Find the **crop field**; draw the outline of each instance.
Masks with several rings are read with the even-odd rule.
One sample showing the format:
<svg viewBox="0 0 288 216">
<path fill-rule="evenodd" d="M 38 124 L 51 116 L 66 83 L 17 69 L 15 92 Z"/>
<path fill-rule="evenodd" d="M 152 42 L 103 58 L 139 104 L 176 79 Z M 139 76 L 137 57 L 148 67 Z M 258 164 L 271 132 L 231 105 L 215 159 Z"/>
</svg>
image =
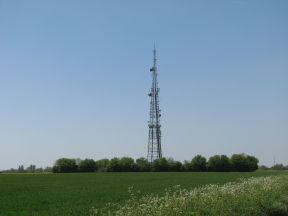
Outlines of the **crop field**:
<svg viewBox="0 0 288 216">
<path fill-rule="evenodd" d="M 177 185 L 181 185 L 181 188 L 189 190 L 201 186 L 209 184 L 218 184 L 222 185 L 228 182 L 236 181 L 240 178 L 244 178 L 276 175 L 280 176 L 282 172 L 259 171 L 251 173 L 214 173 L 210 172 L 202 173 L 109 173 L 85 173 L 63 174 L 0 174 L 0 216 L 29 216 L 33 215 L 54 216 L 59 215 L 63 216 L 68 215 L 91 215 L 91 207 L 99 209 L 103 208 L 109 203 L 123 204 L 131 198 L 127 189 L 133 187 L 133 191 L 141 191 L 141 196 L 146 195 L 157 195 L 161 196 L 165 194 L 165 189 Z"/>
</svg>

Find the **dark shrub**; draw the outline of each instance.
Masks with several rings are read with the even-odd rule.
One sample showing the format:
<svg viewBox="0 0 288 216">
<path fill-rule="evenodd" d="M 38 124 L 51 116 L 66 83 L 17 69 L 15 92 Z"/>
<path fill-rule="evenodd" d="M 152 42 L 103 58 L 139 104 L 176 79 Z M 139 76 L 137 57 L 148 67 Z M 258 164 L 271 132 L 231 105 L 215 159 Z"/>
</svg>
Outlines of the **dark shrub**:
<svg viewBox="0 0 288 216">
<path fill-rule="evenodd" d="M 136 170 L 136 166 L 133 158 L 129 157 L 122 157 L 120 161 L 120 171 L 125 172 L 131 172 Z"/>
<path fill-rule="evenodd" d="M 111 172 L 120 172 L 121 170 L 120 159 L 116 157 L 112 158 L 109 162 L 108 167 L 108 171 Z"/>
<path fill-rule="evenodd" d="M 206 158 L 200 155 L 196 155 L 191 161 L 191 171 L 199 172 L 202 171 L 206 171 Z"/>
<path fill-rule="evenodd" d="M 250 171 L 250 169 L 248 161 L 246 155 L 242 154 L 233 154 L 231 158 L 231 163 L 233 171 L 246 172 Z"/>
<path fill-rule="evenodd" d="M 98 171 L 101 172 L 106 172 L 108 170 L 109 160 L 110 159 L 102 159 L 97 161 L 96 162 L 96 166 Z"/>
<path fill-rule="evenodd" d="M 79 171 L 82 172 L 95 172 L 96 170 L 96 164 L 94 160 L 92 159 L 84 159 L 86 160 L 81 160 L 79 163 Z"/>
<path fill-rule="evenodd" d="M 163 157 L 164 158 L 157 159 L 153 161 L 152 166 L 152 171 L 160 172 L 164 172 L 168 171 L 168 164 L 167 159 Z"/>
<path fill-rule="evenodd" d="M 137 166 L 136 170 L 140 172 L 145 172 L 150 171 L 151 167 L 149 162 L 145 158 L 141 157 L 142 158 L 138 158 L 136 161 L 136 168 Z"/>
<path fill-rule="evenodd" d="M 53 168 L 53 172 L 67 173 L 72 172 L 76 172 L 77 170 L 76 160 L 75 159 L 61 158 L 59 159 L 55 162 L 55 164 Z"/>
<path fill-rule="evenodd" d="M 182 163 L 178 161 L 176 161 L 172 158 L 170 158 L 167 160 L 168 166 L 168 171 L 173 172 L 178 172 L 182 171 Z"/>
<path fill-rule="evenodd" d="M 220 172 L 226 172 L 231 171 L 231 166 L 230 159 L 225 155 L 216 155 L 211 157 L 210 157 L 208 161 L 208 169 L 209 171 Z"/>
</svg>

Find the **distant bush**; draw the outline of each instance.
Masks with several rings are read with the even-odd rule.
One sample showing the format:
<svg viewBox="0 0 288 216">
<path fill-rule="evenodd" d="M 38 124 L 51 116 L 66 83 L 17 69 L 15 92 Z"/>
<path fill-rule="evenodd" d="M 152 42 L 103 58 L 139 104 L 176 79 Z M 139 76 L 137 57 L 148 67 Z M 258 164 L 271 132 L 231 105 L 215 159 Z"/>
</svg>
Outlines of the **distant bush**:
<svg viewBox="0 0 288 216">
<path fill-rule="evenodd" d="M 255 171 L 258 167 L 258 159 L 253 156 L 242 154 L 235 154 L 230 158 L 225 155 L 215 155 L 209 158 L 208 163 L 205 157 L 200 155 L 196 155 L 190 162 L 185 160 L 183 164 L 179 161 L 175 161 L 172 157 L 167 159 L 164 157 L 155 160 L 151 163 L 147 161 L 147 159 L 142 157 L 135 160 L 130 157 L 125 157 L 119 158 L 115 157 L 111 159 L 105 159 L 97 160 L 96 162 L 92 159 L 84 159 L 86 160 L 77 159 L 59 158 L 55 163 L 52 170 L 54 173 L 71 172 L 96 172 L 94 171 L 103 172 L 179 172 L 183 171 L 188 172 L 188 171 L 197 172 L 209 171 L 220 172 L 226 172 L 230 171 L 243 172 Z M 282 166 L 277 166 L 282 170 Z"/>
<path fill-rule="evenodd" d="M 150 164 L 146 158 L 140 157 L 142 158 L 136 159 L 136 170 L 140 172 L 144 172 L 151 171 L 151 167 Z"/>
<path fill-rule="evenodd" d="M 286 166 L 285 166 L 282 164 L 276 164 L 272 167 L 271 168 L 271 169 L 276 170 L 288 170 L 288 165 Z"/>
<path fill-rule="evenodd" d="M 96 162 L 96 166 L 98 171 L 101 172 L 106 172 L 108 170 L 109 160 L 110 159 L 102 159 L 97 161 Z"/>
<path fill-rule="evenodd" d="M 248 162 L 249 171 L 254 171 L 258 169 L 258 164 L 259 160 L 255 157 L 254 156 L 246 155 L 246 158 Z"/>
<path fill-rule="evenodd" d="M 171 172 L 178 172 L 183 171 L 182 163 L 180 161 L 176 161 L 172 158 L 168 158 L 167 163 L 168 167 L 168 171 Z"/>
<path fill-rule="evenodd" d="M 207 170 L 207 166 L 206 165 L 207 161 L 206 158 L 200 155 L 196 155 L 191 161 L 190 167 L 191 171 L 195 171 L 197 172 L 201 171 L 205 171 Z"/>
<path fill-rule="evenodd" d="M 53 172 L 56 173 L 64 173 L 73 172 L 77 172 L 77 168 L 76 161 L 75 159 L 63 158 L 61 158 L 56 161 L 54 166 L 53 167 Z"/>
<path fill-rule="evenodd" d="M 108 168 L 107 171 L 110 172 L 120 172 L 121 170 L 120 159 L 116 157 L 115 157 L 111 159 L 108 164 Z"/>
<path fill-rule="evenodd" d="M 82 172 L 95 172 L 97 168 L 96 165 L 95 161 L 92 159 L 84 159 L 86 160 L 81 160 L 79 163 L 79 171 Z"/>
<path fill-rule="evenodd" d="M 120 171 L 125 172 L 137 171 L 136 170 L 136 165 L 134 159 L 130 157 L 122 157 L 120 160 Z"/>
<path fill-rule="evenodd" d="M 268 166 L 263 165 L 259 166 L 259 169 L 262 170 L 268 170 L 270 168 L 266 167 Z"/>
<path fill-rule="evenodd" d="M 233 156 L 232 154 L 231 160 L 232 170 L 234 171 L 243 172 L 256 171 L 254 170 L 258 169 L 258 159 L 253 156 L 242 154 L 234 154 Z"/>
<path fill-rule="evenodd" d="M 208 165 L 207 166 L 209 171 L 220 172 L 226 172 L 231 171 L 231 163 L 229 158 L 225 155 L 217 155 L 210 157 L 208 161 Z"/>
<path fill-rule="evenodd" d="M 164 158 L 157 159 L 152 162 L 151 166 L 151 170 L 157 172 L 167 172 L 168 170 L 168 163 L 167 159 L 163 157 Z"/>
<path fill-rule="evenodd" d="M 190 162 L 186 160 L 185 160 L 182 165 L 182 171 L 187 172 L 191 171 L 191 162 Z"/>
</svg>

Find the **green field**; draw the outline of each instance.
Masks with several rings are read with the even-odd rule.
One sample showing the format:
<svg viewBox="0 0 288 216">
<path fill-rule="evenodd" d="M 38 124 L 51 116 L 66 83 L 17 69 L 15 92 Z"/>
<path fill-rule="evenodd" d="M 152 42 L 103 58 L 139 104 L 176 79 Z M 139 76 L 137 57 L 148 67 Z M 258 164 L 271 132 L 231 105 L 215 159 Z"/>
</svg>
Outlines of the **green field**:
<svg viewBox="0 0 288 216">
<path fill-rule="evenodd" d="M 163 193 L 164 189 L 176 185 L 180 185 L 185 188 L 191 188 L 207 184 L 223 184 L 227 182 L 234 181 L 241 177 L 247 178 L 253 176 L 259 176 L 276 175 L 282 172 L 259 172 L 249 173 L 157 173 L 88 173 L 66 174 L 0 174 L 0 216 L 9 216 L 54 215 L 88 215 L 88 210 L 93 206 L 99 208 L 103 207 L 108 203 L 119 203 L 125 201 L 129 196 L 127 191 L 132 185 L 135 190 L 140 190 L 142 194 L 159 193 Z"/>
</svg>

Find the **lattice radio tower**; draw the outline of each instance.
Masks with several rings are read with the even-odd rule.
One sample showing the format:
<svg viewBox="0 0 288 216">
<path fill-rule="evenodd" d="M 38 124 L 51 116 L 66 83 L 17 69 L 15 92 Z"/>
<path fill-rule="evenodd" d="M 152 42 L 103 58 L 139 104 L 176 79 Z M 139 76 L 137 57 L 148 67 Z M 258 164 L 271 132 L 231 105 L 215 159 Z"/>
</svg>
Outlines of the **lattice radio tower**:
<svg viewBox="0 0 288 216">
<path fill-rule="evenodd" d="M 156 50 L 154 44 L 153 57 L 153 66 L 150 70 L 150 71 L 152 75 L 152 85 L 150 93 L 148 94 L 150 98 L 150 119 L 148 123 L 149 128 L 148 147 L 147 161 L 152 162 L 156 159 L 158 159 L 162 157 L 161 143 L 161 130 L 160 117 L 161 117 L 159 105 L 159 91 L 157 79 Z"/>
</svg>

